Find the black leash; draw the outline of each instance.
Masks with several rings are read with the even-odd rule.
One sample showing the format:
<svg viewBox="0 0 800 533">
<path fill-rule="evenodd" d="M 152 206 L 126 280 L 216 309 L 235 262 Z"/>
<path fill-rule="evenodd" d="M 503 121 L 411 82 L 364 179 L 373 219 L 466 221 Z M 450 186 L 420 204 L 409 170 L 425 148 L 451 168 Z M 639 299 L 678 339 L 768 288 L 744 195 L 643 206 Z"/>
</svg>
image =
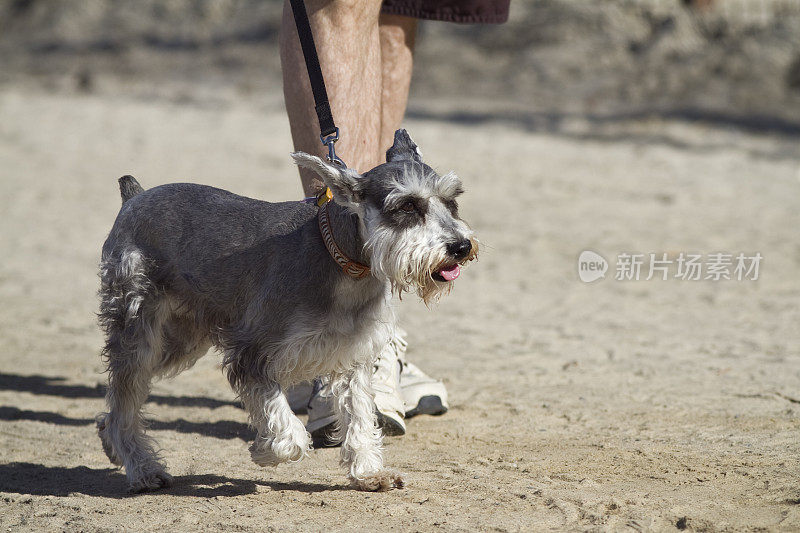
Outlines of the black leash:
<svg viewBox="0 0 800 533">
<path fill-rule="evenodd" d="M 339 128 L 335 125 L 332 114 L 311 28 L 303 0 L 290 0 L 300 42 L 306 64 L 315 103 L 315 110 L 318 117 L 321 132 L 320 139 L 323 145 L 328 146 L 328 160 L 346 168 L 345 164 L 335 153 L 334 145 L 339 137 Z"/>
</svg>

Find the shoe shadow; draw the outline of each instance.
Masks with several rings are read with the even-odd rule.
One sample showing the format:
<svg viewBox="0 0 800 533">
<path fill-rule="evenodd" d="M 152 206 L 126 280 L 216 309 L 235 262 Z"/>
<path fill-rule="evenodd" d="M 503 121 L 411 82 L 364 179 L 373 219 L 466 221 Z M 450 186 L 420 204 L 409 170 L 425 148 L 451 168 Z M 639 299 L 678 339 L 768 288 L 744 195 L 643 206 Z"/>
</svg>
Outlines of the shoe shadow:
<svg viewBox="0 0 800 533">
<path fill-rule="evenodd" d="M 51 467 L 22 461 L 0 465 L 0 492 L 42 496 L 46 495 L 64 497 L 73 494 L 80 494 L 118 499 L 139 496 L 128 492 L 127 480 L 120 470 L 113 468 L 95 469 L 83 466 L 69 468 L 61 467 Z M 210 474 L 176 476 L 172 487 L 158 491 L 156 493 L 203 498 L 216 497 L 232 497 L 256 493 L 259 486 L 267 487 L 274 491 L 293 491 L 311 493 L 344 490 L 353 490 L 343 485 L 326 485 L 314 483 L 257 481 Z"/>
</svg>

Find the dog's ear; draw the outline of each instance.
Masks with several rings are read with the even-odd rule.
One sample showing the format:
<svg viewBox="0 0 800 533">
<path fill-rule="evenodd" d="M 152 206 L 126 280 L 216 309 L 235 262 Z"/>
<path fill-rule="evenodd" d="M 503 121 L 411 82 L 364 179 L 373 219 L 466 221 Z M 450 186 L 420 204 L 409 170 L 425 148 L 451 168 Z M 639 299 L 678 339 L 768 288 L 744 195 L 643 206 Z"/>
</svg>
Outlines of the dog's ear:
<svg viewBox="0 0 800 533">
<path fill-rule="evenodd" d="M 320 158 L 303 152 L 295 152 L 291 155 L 297 165 L 301 167 L 310 169 L 317 173 L 323 180 L 326 186 L 331 189 L 335 201 L 341 205 L 348 206 L 354 206 L 362 201 L 365 184 L 365 179 L 355 171 L 327 163 Z"/>
<path fill-rule="evenodd" d="M 386 162 L 407 160 L 422 163 L 422 155 L 418 147 L 411 138 L 405 129 L 399 129 L 395 132 L 393 145 L 386 152 Z"/>
</svg>

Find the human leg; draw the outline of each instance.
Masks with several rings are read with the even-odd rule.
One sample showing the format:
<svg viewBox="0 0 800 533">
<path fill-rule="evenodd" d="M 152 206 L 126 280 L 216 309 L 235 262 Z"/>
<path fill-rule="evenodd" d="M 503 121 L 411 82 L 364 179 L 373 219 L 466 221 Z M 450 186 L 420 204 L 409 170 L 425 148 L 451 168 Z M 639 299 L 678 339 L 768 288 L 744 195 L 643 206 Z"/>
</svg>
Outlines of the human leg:
<svg viewBox="0 0 800 533">
<path fill-rule="evenodd" d="M 336 146 L 337 153 L 349 167 L 365 172 L 379 164 L 381 132 L 381 50 L 378 24 L 381 0 L 340 1 L 308 0 L 306 4 L 333 115 L 341 130 L 341 136 Z M 319 129 L 309 80 L 290 5 L 286 2 L 284 6 L 280 45 L 286 107 L 295 149 L 324 156 L 324 148 L 319 139 Z M 301 181 L 306 195 L 313 194 L 315 173 L 300 168 Z"/>
<path fill-rule="evenodd" d="M 405 114 L 408 98 L 413 66 L 413 54 L 415 43 L 417 27 L 417 19 L 398 15 L 381 14 L 379 28 L 381 59 L 381 126 L 379 151 L 381 155 L 392 145 L 395 131 L 400 127 Z"/>
</svg>

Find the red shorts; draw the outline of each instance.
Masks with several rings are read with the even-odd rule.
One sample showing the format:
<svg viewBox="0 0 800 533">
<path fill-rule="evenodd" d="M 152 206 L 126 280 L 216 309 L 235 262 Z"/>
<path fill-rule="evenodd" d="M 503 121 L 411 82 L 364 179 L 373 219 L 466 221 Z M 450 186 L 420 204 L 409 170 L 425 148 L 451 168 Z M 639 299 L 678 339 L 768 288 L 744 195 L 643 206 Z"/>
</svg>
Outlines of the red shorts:
<svg viewBox="0 0 800 533">
<path fill-rule="evenodd" d="M 509 8 L 510 0 L 384 0 L 382 6 L 382 13 L 412 17 L 422 19 L 464 23 L 503 23 L 507 21 L 509 14 Z"/>
</svg>

